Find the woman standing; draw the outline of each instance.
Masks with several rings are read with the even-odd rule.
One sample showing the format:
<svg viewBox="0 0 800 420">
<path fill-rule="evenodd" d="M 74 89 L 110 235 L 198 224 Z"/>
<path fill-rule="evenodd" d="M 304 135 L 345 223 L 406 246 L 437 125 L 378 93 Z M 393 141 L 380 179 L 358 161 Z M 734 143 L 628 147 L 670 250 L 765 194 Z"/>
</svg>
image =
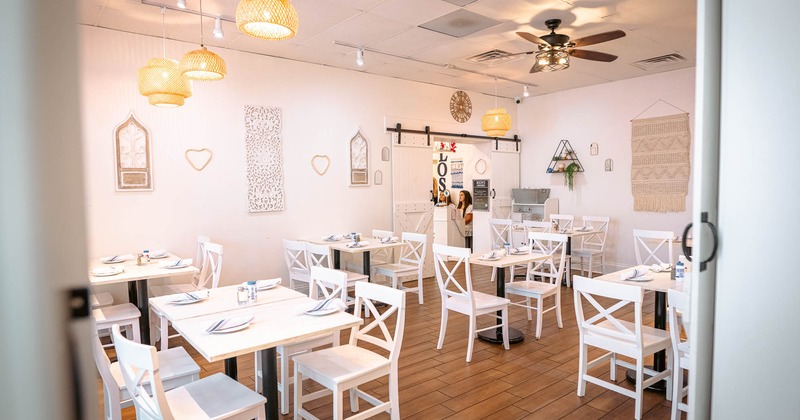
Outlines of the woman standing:
<svg viewBox="0 0 800 420">
<path fill-rule="evenodd" d="M 465 230 L 464 234 L 465 238 L 465 246 L 471 250 L 472 250 L 472 240 L 473 228 L 472 224 L 473 214 L 472 215 L 473 210 L 471 194 L 467 190 L 462 190 L 459 194 L 459 203 L 457 209 L 461 210 L 459 213 L 464 220 Z"/>
</svg>

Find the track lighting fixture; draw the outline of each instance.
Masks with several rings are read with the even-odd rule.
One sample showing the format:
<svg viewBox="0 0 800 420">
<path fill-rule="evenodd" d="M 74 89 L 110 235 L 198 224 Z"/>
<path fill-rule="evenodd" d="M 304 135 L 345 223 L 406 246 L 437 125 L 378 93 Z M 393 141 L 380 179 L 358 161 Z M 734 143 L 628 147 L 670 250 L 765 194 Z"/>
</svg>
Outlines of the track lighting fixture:
<svg viewBox="0 0 800 420">
<path fill-rule="evenodd" d="M 529 90 L 528 85 L 524 85 L 523 90 L 523 97 L 529 97 L 530 95 L 530 94 Z"/>
<path fill-rule="evenodd" d="M 186 9 L 186 1 L 184 0 L 178 0 L 177 3 L 177 7 L 181 9 Z"/>
<path fill-rule="evenodd" d="M 219 38 L 223 38 L 224 36 L 223 29 L 222 31 L 221 24 L 221 19 L 218 15 L 215 20 L 215 28 L 212 33 L 214 37 Z"/>
<path fill-rule="evenodd" d="M 358 49 L 357 51 L 356 60 L 356 64 L 359 66 L 364 66 L 363 49 Z"/>
</svg>

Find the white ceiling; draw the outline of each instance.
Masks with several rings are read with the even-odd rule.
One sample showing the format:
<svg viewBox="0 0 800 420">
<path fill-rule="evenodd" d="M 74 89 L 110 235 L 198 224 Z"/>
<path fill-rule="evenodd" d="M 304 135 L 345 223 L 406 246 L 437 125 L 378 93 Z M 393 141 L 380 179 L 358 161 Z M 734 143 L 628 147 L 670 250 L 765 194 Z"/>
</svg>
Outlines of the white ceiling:
<svg viewBox="0 0 800 420">
<path fill-rule="evenodd" d="M 695 66 L 696 0 L 434 0 L 292 0 L 300 20 L 298 35 L 286 41 L 264 41 L 241 34 L 233 22 L 238 0 L 204 0 L 203 5 L 204 44 L 224 57 L 224 49 L 243 51 L 490 94 L 495 92 L 494 77 L 498 77 L 497 95 L 510 98 L 521 96 L 523 83 L 530 85 L 531 95 L 538 95 L 682 68 Z M 176 8 L 177 0 L 79 0 L 79 23 L 146 35 L 161 37 L 161 16 L 158 4 L 167 6 L 165 18 L 167 39 L 199 43 L 199 16 Z M 529 74 L 534 60 L 532 55 L 520 55 L 516 60 L 492 65 L 468 63 L 465 58 L 494 49 L 515 53 L 536 50 L 535 45 L 518 37 L 516 31 L 529 32 L 539 36 L 548 33 L 543 21 L 553 18 L 562 19 L 563 23 L 557 31 L 574 39 L 618 29 L 625 30 L 627 37 L 583 48 L 620 56 L 614 63 L 604 63 L 572 58 L 570 68 L 558 72 Z M 459 38 L 422 28 L 420 25 L 461 9 L 498 21 L 494 26 Z M 643 70 L 632 63 L 669 54 L 678 54 L 687 59 Z M 219 40 L 211 35 L 216 15 L 222 15 L 225 37 Z M 364 48 L 365 67 L 358 67 L 355 62 L 355 47 Z M 199 11 L 199 0 L 186 0 L 188 10 Z M 462 8 L 452 3 L 470 3 Z"/>
</svg>

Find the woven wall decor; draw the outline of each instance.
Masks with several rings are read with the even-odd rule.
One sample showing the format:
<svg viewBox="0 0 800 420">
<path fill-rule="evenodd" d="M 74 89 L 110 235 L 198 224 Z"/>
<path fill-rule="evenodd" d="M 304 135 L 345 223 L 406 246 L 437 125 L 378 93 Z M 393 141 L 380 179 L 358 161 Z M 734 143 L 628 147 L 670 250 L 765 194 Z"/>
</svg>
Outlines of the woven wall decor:
<svg viewBox="0 0 800 420">
<path fill-rule="evenodd" d="M 126 119 L 114 129 L 114 147 L 115 157 L 116 191 L 153 191 L 153 185 L 151 151 L 151 140 L 149 130 L 131 113 Z"/>
<path fill-rule="evenodd" d="M 201 149 L 187 149 L 185 152 L 185 158 L 192 168 L 199 172 L 203 170 L 210 162 L 213 156 L 212 150 L 205 148 Z"/>
<path fill-rule="evenodd" d="M 246 136 L 245 140 L 248 189 L 248 212 L 258 212 L 283 211 L 285 208 L 283 160 L 282 155 L 282 132 L 281 109 L 246 105 L 244 122 Z"/>
<path fill-rule="evenodd" d="M 688 114 L 683 114 L 632 120 L 632 151 L 631 182 L 635 211 L 662 212 L 681 212 L 686 210 L 686 198 L 690 173 L 690 151 L 691 139 Z"/>
</svg>

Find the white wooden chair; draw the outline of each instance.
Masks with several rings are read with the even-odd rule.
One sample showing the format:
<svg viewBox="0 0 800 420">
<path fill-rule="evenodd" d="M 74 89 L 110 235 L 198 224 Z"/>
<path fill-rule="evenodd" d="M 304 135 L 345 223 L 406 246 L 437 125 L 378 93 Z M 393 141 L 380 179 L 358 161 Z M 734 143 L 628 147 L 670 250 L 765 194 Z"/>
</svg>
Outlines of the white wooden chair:
<svg viewBox="0 0 800 420">
<path fill-rule="evenodd" d="M 441 294 L 442 308 L 440 331 L 437 346 L 439 350 L 443 347 L 449 311 L 453 311 L 469 316 L 469 335 L 466 361 L 470 362 L 472 357 L 474 341 L 478 332 L 502 327 L 504 349 L 509 350 L 508 333 L 508 299 L 480 292 L 473 290 L 469 260 L 470 249 L 447 246 L 439 244 L 433 244 L 434 262 L 437 280 Z M 493 324 L 488 327 L 477 329 L 477 316 L 488 315 L 495 320 L 500 319 L 501 325 Z M 456 279 L 456 273 L 463 264 L 465 275 L 464 280 Z M 447 259 L 456 259 L 455 264 L 452 269 L 448 268 Z M 495 314 L 501 310 L 501 317 Z"/>
<path fill-rule="evenodd" d="M 667 353 L 667 359 L 672 361 L 672 350 L 670 337 L 667 331 L 642 325 L 642 309 L 643 291 L 639 286 L 607 282 L 596 281 L 577 275 L 574 280 L 574 293 L 576 320 L 578 324 L 580 345 L 577 396 L 584 397 L 587 383 L 589 382 L 629 397 L 635 399 L 635 418 L 640 419 L 642 415 L 643 395 L 644 389 L 661 380 L 667 380 L 667 400 L 671 399 L 672 389 L 671 384 L 672 372 L 670 368 L 660 373 L 644 367 L 644 358 L 664 349 Z M 635 392 L 616 384 L 616 366 L 634 369 L 636 373 L 636 381 Z M 589 374 L 589 369 L 607 360 L 610 361 L 610 382 Z M 621 310 L 627 312 L 627 306 L 632 304 L 634 308 L 634 322 L 625 321 L 616 317 L 614 313 Z M 609 351 L 603 355 L 591 361 L 587 360 L 589 346 Z M 587 318 L 584 313 L 584 300 L 597 313 Z M 604 306 L 595 297 L 601 297 L 617 301 Z M 618 355 L 634 359 L 635 365 L 619 359 Z M 645 379 L 645 373 L 651 376 Z"/>
<path fill-rule="evenodd" d="M 685 332 L 685 336 L 690 337 L 690 322 L 687 317 L 689 306 L 689 294 L 670 289 L 668 293 L 668 309 L 670 333 L 674 357 L 670 359 L 672 363 L 673 378 L 671 420 L 681 419 L 678 410 L 686 412 L 690 417 L 690 407 L 688 403 L 688 384 L 684 384 L 684 371 L 690 372 L 690 341 L 681 339 L 681 327 Z M 685 396 L 687 399 L 687 403 L 682 402 Z"/>
<path fill-rule="evenodd" d="M 219 284 L 223 259 L 223 246 L 212 242 L 207 242 L 203 244 L 204 257 L 199 276 L 196 277 L 196 283 L 193 284 L 193 291 L 217 288 Z M 151 309 L 155 318 L 158 322 L 155 329 L 151 329 L 152 334 L 157 334 L 160 342 L 160 348 L 162 351 L 168 349 L 169 345 L 169 338 L 173 338 L 179 336 L 179 334 L 168 335 L 168 329 L 169 323 L 166 317 L 160 312 Z M 156 342 L 152 338 L 150 342 Z"/>
<path fill-rule="evenodd" d="M 372 267 L 372 273 L 374 279 L 376 275 L 381 275 L 391 278 L 393 288 L 399 289 L 418 294 L 419 305 L 423 304 L 423 268 L 426 255 L 427 241 L 427 235 L 418 233 L 404 232 L 402 234 L 403 248 L 399 263 L 381 265 L 383 266 Z M 416 275 L 417 286 L 408 288 L 403 286 L 403 279 Z"/>
<path fill-rule="evenodd" d="M 529 245 L 529 239 L 528 235 L 530 232 L 547 233 L 551 233 L 552 227 L 552 223 L 545 221 L 523 220 L 522 224 L 524 231 L 525 245 Z M 527 264 L 522 265 L 515 265 L 510 268 L 510 276 L 512 279 L 515 278 L 515 271 L 519 269 L 527 272 Z"/>
<path fill-rule="evenodd" d="M 306 248 L 307 266 L 310 269 L 314 267 L 321 267 L 333 269 L 330 246 L 326 245 L 307 243 Z M 347 283 L 347 289 L 352 290 L 357 282 L 369 281 L 369 276 L 367 275 L 351 271 L 339 269 L 339 271 L 346 275 Z M 350 306 L 354 304 L 354 299 L 344 301 Z"/>
<path fill-rule="evenodd" d="M 307 286 L 310 281 L 310 271 L 308 265 L 308 259 L 306 255 L 306 243 L 302 241 L 297 241 L 284 239 L 282 242 L 283 246 L 284 256 L 289 275 L 289 287 L 295 291 L 297 282 L 305 283 Z"/>
<path fill-rule="evenodd" d="M 124 303 L 92 309 L 92 317 L 94 320 L 97 331 L 106 330 L 110 329 L 112 325 L 118 324 L 124 328 L 129 338 L 137 342 L 141 342 L 139 319 L 142 316 L 139 310 L 133 303 Z"/>
<path fill-rule="evenodd" d="M 646 265 L 667 263 L 671 266 L 674 266 L 673 243 L 674 233 L 671 231 L 656 231 L 633 229 L 634 244 L 634 248 L 637 264 L 642 265 Z M 659 252 L 666 245 L 666 250 Z"/>
<path fill-rule="evenodd" d="M 133 404 L 121 374 L 118 362 L 111 362 L 105 351 L 97 333 L 93 333 L 92 342 L 93 357 L 103 382 L 104 400 L 104 420 L 122 420 L 121 409 Z M 199 379 L 200 368 L 182 346 L 157 353 L 158 364 L 164 389 L 169 390 L 186 384 Z M 149 378 L 142 379 L 145 384 L 149 382 Z"/>
<path fill-rule="evenodd" d="M 377 284 L 361 282 L 356 285 L 356 316 L 360 316 L 361 307 L 366 306 L 375 316 L 373 321 L 360 328 L 352 327 L 349 344 L 294 356 L 294 376 L 295 384 L 301 384 L 304 379 L 310 379 L 327 388 L 304 396 L 302 384 L 295 386 L 294 419 L 315 418 L 302 405 L 307 402 L 333 393 L 333 419 L 338 420 L 343 418 L 343 391 L 350 390 L 351 412 L 359 412 L 359 397 L 374 406 L 350 418 L 364 419 L 381 412 L 388 412 L 393 420 L 401 419 L 399 408 L 398 363 L 403 338 L 406 306 L 405 292 Z M 388 375 L 388 401 L 384 402 L 358 388 L 360 385 Z M 381 350 L 386 356 L 359 346 L 362 341 Z M 387 322 L 393 315 L 395 319 L 394 335 L 390 334 L 390 330 Z M 374 303 L 379 302 L 387 305 L 383 313 L 379 312 Z"/>
<path fill-rule="evenodd" d="M 112 329 L 121 375 L 134 403 L 137 419 L 223 419 L 227 418 L 244 419 L 266 419 L 265 408 L 266 399 L 233 379 L 221 373 L 215 374 L 166 391 L 163 385 L 158 356 L 155 347 L 139 344 L 126 339 L 120 333 L 119 327 L 115 325 Z"/>
<path fill-rule="evenodd" d="M 394 248 L 386 248 L 384 249 L 379 249 L 371 252 L 370 261 L 370 266 L 373 267 L 386 264 L 390 264 L 395 262 L 394 253 Z M 381 240 L 387 238 L 392 238 L 394 235 L 394 231 L 386 230 L 372 229 L 372 236 L 374 239 Z"/>
<path fill-rule="evenodd" d="M 506 243 L 510 244 L 511 242 L 512 225 L 513 223 L 511 219 L 503 219 L 489 218 L 491 249 L 503 249 Z M 495 282 L 497 269 L 496 268 L 492 268 L 491 282 Z M 513 267 L 511 273 L 513 278 Z"/>
<path fill-rule="evenodd" d="M 529 263 L 526 278 L 522 281 L 511 281 L 505 285 L 506 295 L 518 295 L 526 299 L 510 303 L 527 309 L 528 320 L 532 321 L 532 310 L 536 310 L 536 340 L 541 337 L 543 318 L 544 313 L 555 310 L 558 328 L 563 328 L 561 309 L 561 279 L 565 270 L 567 236 L 562 234 L 532 232 L 528 234 L 530 247 L 533 253 L 542 253 L 550 256 L 545 260 Z M 544 298 L 554 297 L 554 305 L 545 309 L 543 305 Z M 531 299 L 536 299 L 536 306 L 531 305 Z M 541 281 L 535 279 L 538 275 Z"/>
<path fill-rule="evenodd" d="M 161 296 L 173 294 L 192 292 L 198 290 L 201 282 L 201 277 L 203 273 L 203 269 L 206 265 L 206 260 L 205 244 L 211 242 L 210 237 L 202 235 L 197 236 L 196 255 L 193 261 L 195 267 L 201 270 L 193 276 L 190 283 L 180 283 L 164 285 L 156 285 L 149 287 L 149 292 L 151 296 Z"/>
<path fill-rule="evenodd" d="M 550 219 L 551 223 L 556 221 L 558 230 L 569 230 L 573 229 L 574 219 L 574 215 L 556 214 L 551 214 Z"/>
<path fill-rule="evenodd" d="M 339 332 L 328 334 L 301 342 L 276 347 L 276 351 L 280 357 L 280 374 L 278 386 L 281 401 L 280 410 L 282 414 L 288 414 L 289 406 L 289 386 L 293 384 L 293 378 L 290 374 L 289 361 L 295 355 L 302 354 L 323 346 L 339 346 L 340 342 Z M 344 302 L 347 297 L 347 279 L 344 271 L 316 266 L 312 266 L 310 272 L 309 297 L 316 300 L 323 300 L 337 295 Z M 260 364 L 261 358 L 258 351 L 256 352 L 255 363 L 255 392 L 260 392 L 262 372 Z M 321 291 L 323 296 L 318 296 Z"/>
<path fill-rule="evenodd" d="M 588 277 L 593 279 L 593 275 L 595 263 L 599 263 L 601 275 L 605 272 L 604 253 L 604 249 L 610 218 L 597 216 L 583 216 L 584 227 L 589 228 L 596 232 L 589 235 L 582 237 L 578 247 L 572 245 L 571 254 L 571 258 L 579 258 L 582 276 L 584 273 L 584 258 L 588 258 Z"/>
<path fill-rule="evenodd" d="M 93 309 L 112 305 L 114 301 L 112 293 L 106 292 L 100 292 L 96 293 L 90 293 L 90 307 Z"/>
</svg>

